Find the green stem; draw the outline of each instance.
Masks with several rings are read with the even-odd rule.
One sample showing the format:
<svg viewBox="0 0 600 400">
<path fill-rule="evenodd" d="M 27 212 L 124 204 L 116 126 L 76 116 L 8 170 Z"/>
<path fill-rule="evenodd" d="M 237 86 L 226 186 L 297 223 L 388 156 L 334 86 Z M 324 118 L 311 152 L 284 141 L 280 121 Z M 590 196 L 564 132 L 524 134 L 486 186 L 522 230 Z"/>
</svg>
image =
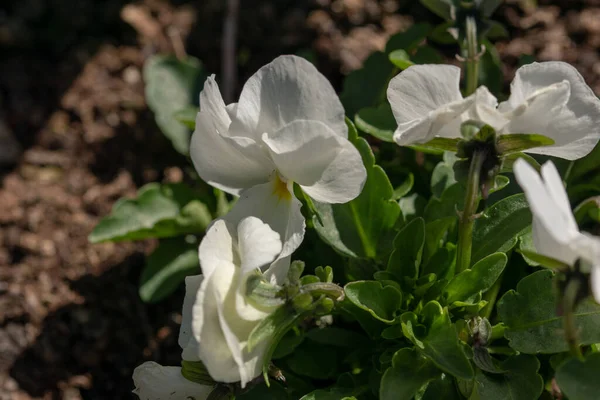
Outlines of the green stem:
<svg viewBox="0 0 600 400">
<path fill-rule="evenodd" d="M 563 294 L 562 303 L 563 301 L 563 310 L 564 314 L 563 319 L 563 324 L 565 333 L 565 337 L 570 349 L 572 355 L 582 360 L 584 359 L 579 345 L 577 334 L 577 329 L 575 321 L 575 315 L 574 313 L 576 305 L 576 301 L 578 293 L 581 288 L 581 284 L 579 280 L 574 279 L 568 282 Z"/>
<path fill-rule="evenodd" d="M 460 216 L 458 232 L 457 263 L 456 261 L 456 275 L 470 267 L 472 242 L 472 235 L 476 211 L 479 203 L 479 196 L 480 176 L 483 163 L 486 157 L 486 152 L 479 150 L 474 152 L 472 157 L 468 175 L 466 195 L 465 194 L 464 208 Z"/>
<path fill-rule="evenodd" d="M 466 49 L 465 66 L 466 82 L 465 95 L 467 96 L 475 92 L 478 86 L 479 58 L 479 54 L 476 23 L 473 17 L 468 17 L 466 20 Z"/>
<path fill-rule="evenodd" d="M 313 283 L 306 284 L 301 287 L 301 291 L 305 293 L 309 293 L 312 295 L 324 295 L 334 300 L 339 301 L 343 300 L 344 296 L 344 292 L 343 288 L 333 283 L 323 282 L 317 282 Z"/>
<path fill-rule="evenodd" d="M 481 311 L 480 316 L 488 319 L 489 320 L 492 313 L 498 295 L 501 288 L 503 273 L 496 281 L 492 287 L 488 291 L 483 294 L 483 299 L 489 302 Z"/>
</svg>

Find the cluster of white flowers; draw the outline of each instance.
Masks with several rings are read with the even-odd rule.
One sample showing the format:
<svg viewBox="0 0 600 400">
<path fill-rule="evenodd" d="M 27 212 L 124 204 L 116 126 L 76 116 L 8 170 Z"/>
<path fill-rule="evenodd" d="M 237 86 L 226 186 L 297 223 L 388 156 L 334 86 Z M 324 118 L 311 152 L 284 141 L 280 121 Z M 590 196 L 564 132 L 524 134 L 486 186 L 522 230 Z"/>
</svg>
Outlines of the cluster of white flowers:
<svg viewBox="0 0 600 400">
<path fill-rule="evenodd" d="M 266 346 L 263 342 L 248 352 L 247 341 L 253 328 L 276 309 L 260 307 L 246 300 L 246 281 L 251 274 L 261 273 L 271 282 L 280 285 L 285 282 L 292 252 L 300 246 L 304 236 L 305 221 L 300 211 L 301 203 L 294 195 L 293 184 L 297 184 L 302 191 L 316 201 L 327 203 L 345 203 L 360 195 L 366 179 L 366 171 L 359 152 L 348 140 L 344 109 L 331 84 L 310 62 L 296 56 L 282 56 L 262 68 L 249 79 L 244 86 L 238 103 L 225 105 L 214 77 L 208 78 L 200 95 L 200 106 L 190 152 L 195 168 L 202 179 L 225 192 L 240 196 L 232 209 L 224 218 L 214 221 L 200 244 L 199 256 L 202 275 L 186 277 L 186 292 L 179 343 L 183 350 L 182 358 L 187 361 L 202 361 L 212 378 L 219 382 L 240 382 L 242 387 L 261 373 Z M 197 400 L 205 398 L 206 387 L 179 379 L 171 380 L 174 367 L 163 367 L 155 363 L 145 363 L 136 369 L 134 376 L 136 392 L 142 399 L 187 398 L 196 386 L 198 390 L 191 396 Z M 167 397 L 165 388 L 173 388 Z"/>
<path fill-rule="evenodd" d="M 192 161 L 200 177 L 212 185 L 240 198 L 228 214 L 211 225 L 200 245 L 199 256 L 202 275 L 188 277 L 179 342 L 184 361 L 202 361 L 214 380 L 220 382 L 241 382 L 242 387 L 260 374 L 264 359 L 265 344 L 248 351 L 247 340 L 252 329 L 277 308 L 260 307 L 246 300 L 246 281 L 250 275 L 258 273 L 279 286 L 285 282 L 292 254 L 303 241 L 305 224 L 293 187 L 294 182 L 308 196 L 323 203 L 345 203 L 359 195 L 366 180 L 366 172 L 359 153 L 348 140 L 343 107 L 330 83 L 308 62 L 295 56 L 282 56 L 260 69 L 244 86 L 238 103 L 225 105 L 214 78 L 208 78 L 200 95 L 200 107 L 191 144 Z M 498 134 L 535 133 L 546 135 L 555 141 L 553 146 L 528 149 L 532 153 L 551 155 L 571 160 L 587 155 L 600 139 L 600 103 L 576 69 L 564 63 L 550 62 L 525 66 L 519 69 L 511 86 L 511 97 L 501 104 L 484 86 L 465 99 L 459 91 L 460 69 L 446 65 L 419 65 L 411 67 L 390 81 L 388 98 L 398 125 L 394 138 L 399 145 L 425 143 L 436 137 L 460 138 L 460 125 L 469 119 L 491 125 Z M 530 165 L 523 161 L 515 163 L 515 173 L 526 194 L 534 215 L 533 234 L 538 252 L 570 264 L 583 259 L 591 268 L 595 299 L 600 301 L 600 240 L 579 232 L 560 178 L 553 164 L 549 163 L 542 168 L 543 181 Z M 210 387 L 190 382 L 181 377 L 179 368 L 146 363 L 135 370 L 136 393 L 143 399 L 207 398 Z"/>
</svg>

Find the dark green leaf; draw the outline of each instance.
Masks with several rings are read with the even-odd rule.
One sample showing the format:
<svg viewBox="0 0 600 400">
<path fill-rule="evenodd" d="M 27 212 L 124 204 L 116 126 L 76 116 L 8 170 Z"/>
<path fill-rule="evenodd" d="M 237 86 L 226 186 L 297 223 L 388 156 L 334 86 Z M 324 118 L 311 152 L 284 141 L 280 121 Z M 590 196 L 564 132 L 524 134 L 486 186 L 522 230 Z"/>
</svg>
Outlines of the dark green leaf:
<svg viewBox="0 0 600 400">
<path fill-rule="evenodd" d="M 519 355 L 510 357 L 501 364 L 501 368 L 507 372 L 503 374 L 488 374 L 478 369 L 475 379 L 474 391 L 478 396 L 479 399 L 492 400 L 538 400 L 543 390 L 543 379 L 537 372 L 540 366 L 540 364 L 537 358 L 529 355 Z"/>
<path fill-rule="evenodd" d="M 455 263 L 455 252 L 456 246 L 452 244 L 447 244 L 446 246 L 441 248 L 437 251 L 434 254 L 425 265 L 421 273 L 422 275 L 432 273 L 436 275 L 438 279 L 442 279 L 453 274 Z"/>
<path fill-rule="evenodd" d="M 505 26 L 502 24 L 496 21 L 489 21 L 490 27 L 486 34 L 487 38 L 494 40 L 502 39 L 506 39 L 509 38 L 509 33 Z"/>
<path fill-rule="evenodd" d="M 199 91 L 199 84 L 205 77 L 201 64 L 197 59 L 190 57 L 182 60 L 170 55 L 154 55 L 144 65 L 143 75 L 146 86 L 145 88 L 146 100 L 150 109 L 154 112 L 157 124 L 161 130 L 172 142 L 175 149 L 182 154 L 188 154 L 189 150 L 190 134 L 189 128 L 180 123 L 175 116 L 176 113 L 195 102 Z"/>
<path fill-rule="evenodd" d="M 576 358 L 571 358 L 559 366 L 556 375 L 556 382 L 563 393 L 567 395 L 569 400 L 593 400 L 597 399 L 600 392 L 600 381 L 598 378 L 598 373 L 600 370 L 600 353 L 592 353 L 583 361 Z"/>
<path fill-rule="evenodd" d="M 108 241 L 138 240 L 150 238 L 160 238 L 177 236 L 189 233 L 198 234 L 202 233 L 211 221 L 212 217 L 210 212 L 204 204 L 197 200 L 197 194 L 184 184 L 166 184 L 150 183 L 139 190 L 137 199 L 120 199 L 113 207 L 112 213 L 100 221 L 89 236 L 89 240 L 93 243 Z"/>
<path fill-rule="evenodd" d="M 305 340 L 286 360 L 289 367 L 296 374 L 322 380 L 335 376 L 337 369 L 337 354 L 335 350 L 330 347 L 321 345 L 313 342 L 308 344 Z"/>
<path fill-rule="evenodd" d="M 313 202 L 321 217 L 322 225 L 315 216 L 312 221 L 316 231 L 322 239 L 340 253 L 349 257 L 367 258 L 372 259 L 385 258 L 389 254 L 391 242 L 390 238 L 397 220 L 401 214 L 400 207 L 397 202 L 393 200 L 393 189 L 383 169 L 374 164 L 374 157 L 369 145 L 363 138 L 358 138 L 352 123 L 349 121 L 349 139 L 358 149 L 361 154 L 367 173 L 367 179 L 361 194 L 352 201 L 342 204 L 329 204 Z"/>
<path fill-rule="evenodd" d="M 506 198 L 496 203 L 484 212 L 482 216 L 476 220 L 473 235 L 473 242 L 472 263 L 475 263 L 487 255 L 497 252 L 506 252 L 512 249 L 517 243 L 519 236 L 526 232 L 531 224 L 532 216 L 526 199 L 523 194 L 518 194 Z"/>
<path fill-rule="evenodd" d="M 393 196 L 394 200 L 398 200 L 405 196 L 409 193 L 412 188 L 414 184 L 414 175 L 410 172 L 407 177 L 403 183 L 394 189 Z"/>
<path fill-rule="evenodd" d="M 356 115 L 354 119 L 357 128 L 381 140 L 388 142 L 394 142 L 393 137 L 397 124 L 391 110 L 389 103 L 387 101 L 376 107 L 369 107 L 361 109 Z"/>
<path fill-rule="evenodd" d="M 422 4 L 426 6 L 430 10 L 442 18 L 446 20 L 451 20 L 451 1 L 445 0 L 420 0 Z"/>
<path fill-rule="evenodd" d="M 445 151 L 456 152 L 458 144 L 461 139 L 455 138 L 435 138 L 426 143 L 412 145 L 407 146 L 417 151 L 421 151 L 427 153 L 439 154 Z"/>
<path fill-rule="evenodd" d="M 489 18 L 493 13 L 500 5 L 502 2 L 502 0 L 483 0 L 482 2 L 481 0 L 480 10 L 484 16 Z"/>
<path fill-rule="evenodd" d="M 403 70 L 415 64 L 410 60 L 410 55 L 405 51 L 407 50 L 399 49 L 392 51 L 389 55 L 389 59 L 395 66 L 401 70 Z"/>
<path fill-rule="evenodd" d="M 407 222 L 419 216 L 423 215 L 427 202 L 425 198 L 417 193 L 413 193 L 400 199 L 398 203 L 401 209 L 401 213 Z"/>
<path fill-rule="evenodd" d="M 201 361 L 190 361 L 182 360 L 181 365 L 182 363 L 181 373 L 187 380 L 201 384 L 210 386 L 215 385 L 216 382 L 212 379 L 205 366 Z"/>
<path fill-rule="evenodd" d="M 425 39 L 432 29 L 431 25 L 424 23 L 418 23 L 409 27 L 406 31 L 397 33 L 388 40 L 385 51 L 389 54 L 396 50 L 400 49 L 409 52 L 417 48 Z"/>
<path fill-rule="evenodd" d="M 455 24 L 454 21 L 447 21 L 435 27 L 429 36 L 430 39 L 438 43 L 447 45 L 451 44 L 455 44 L 457 41 L 455 37 L 448 31 L 449 28 L 453 28 Z"/>
<path fill-rule="evenodd" d="M 503 87 L 503 83 L 502 62 L 495 46 L 487 39 L 483 39 L 482 42 L 486 49 L 483 55 L 481 56 L 479 66 L 479 84 L 487 87 L 493 94 L 501 94 Z"/>
<path fill-rule="evenodd" d="M 431 186 L 432 192 L 436 197 L 440 198 L 446 189 L 456 182 L 453 166 L 457 158 L 452 152 L 444 152 L 444 159 L 436 165 L 432 173 L 431 180 Z"/>
<path fill-rule="evenodd" d="M 456 222 L 456 217 L 447 217 L 427 223 L 425 227 L 425 244 L 423 254 L 423 263 L 428 263 L 430 259 L 442 246 L 445 238 L 449 231 L 452 229 Z"/>
<path fill-rule="evenodd" d="M 156 303 L 172 293 L 184 280 L 186 276 L 200 273 L 198 257 L 198 245 L 196 242 L 188 243 L 181 237 L 161 240 L 159 246 L 146 258 L 146 265 L 142 272 L 140 280 L 139 294 L 142 300 L 148 303 Z"/>
<path fill-rule="evenodd" d="M 354 71 L 349 74 L 344 81 L 342 93 L 340 95 L 340 99 L 346 111 L 346 115 L 353 119 L 356 113 L 363 108 L 376 106 L 384 101 L 386 97 L 386 92 L 389 81 L 394 76 L 394 67 L 389 60 L 387 54 L 380 52 L 375 52 L 366 59 L 362 68 Z"/>
<path fill-rule="evenodd" d="M 516 291 L 510 290 L 498 301 L 498 312 L 501 319 L 506 325 L 505 337 L 509 340 L 512 348 L 521 352 L 530 354 L 541 353 L 555 353 L 567 351 L 569 347 L 563 333 L 563 325 L 562 318 L 556 314 L 558 301 L 554 288 L 552 270 L 540 270 L 526 277 L 519 282 Z M 595 304 L 591 299 L 587 299 L 578 306 L 574 313 L 575 325 L 578 331 L 578 340 L 581 345 L 587 345 L 600 342 L 600 305 Z"/>
<path fill-rule="evenodd" d="M 441 377 L 429 383 L 423 396 L 421 400 L 460 400 L 461 398 L 457 392 L 452 377 L 448 375 L 444 374 Z"/>
<path fill-rule="evenodd" d="M 421 262 L 423 249 L 425 241 L 425 224 L 423 218 L 415 218 L 403 227 L 401 231 L 396 236 L 394 240 L 394 250 L 391 255 L 386 270 L 394 275 L 400 280 L 401 284 L 408 283 L 417 279 Z"/>
<path fill-rule="evenodd" d="M 392 367 L 388 368 L 384 374 L 381 383 L 379 394 L 380 400 L 411 400 L 421 387 L 428 382 L 441 376 L 441 371 L 429 360 L 421 355 L 412 348 L 403 348 L 395 353 L 392 362 Z"/>
<path fill-rule="evenodd" d="M 497 143 L 497 148 L 500 154 L 518 153 L 528 149 L 553 145 L 555 143 L 553 139 L 539 134 L 516 134 L 504 135 L 499 136 Z"/>
<path fill-rule="evenodd" d="M 502 159 L 502 164 L 500 172 L 502 173 L 511 172 L 513 171 L 513 165 L 516 160 L 520 158 L 524 159 L 526 161 L 539 172 L 541 168 L 540 164 L 532 157 L 524 153 L 511 153 Z"/>
<path fill-rule="evenodd" d="M 269 338 L 279 337 L 277 341 L 284 336 L 299 316 L 291 307 L 284 306 L 277 309 L 277 310 L 262 320 L 253 329 L 248 337 L 247 345 L 249 353 L 261 342 Z M 273 347 L 273 352 L 275 349 L 276 342 Z"/>
<path fill-rule="evenodd" d="M 454 326 L 451 321 L 447 309 L 441 307 L 439 303 L 432 301 L 424 306 L 421 313 L 424 319 L 423 323 L 427 328 L 427 334 L 423 337 L 417 337 L 422 342 L 423 346 L 420 351 L 442 370 L 459 378 L 466 379 L 471 379 L 474 373 L 470 362 L 466 356 Z"/>
<path fill-rule="evenodd" d="M 333 346 L 342 347 L 357 348 L 368 342 L 368 339 L 363 335 L 357 332 L 332 326 L 318 329 L 313 329 L 306 334 L 307 338 L 318 343 Z"/>
<path fill-rule="evenodd" d="M 411 59 L 414 64 L 437 64 L 444 63 L 445 60 L 443 55 L 439 51 L 432 47 L 428 45 L 422 45 L 417 48 L 417 50 Z"/>
<path fill-rule="evenodd" d="M 465 300 L 478 293 L 487 291 L 493 285 L 503 272 L 508 260 L 504 253 L 494 253 L 480 260 L 471 268 L 460 273 L 450 280 L 444 291 L 445 297 L 447 304 L 451 304 L 456 301 Z"/>
<path fill-rule="evenodd" d="M 297 347 L 304 341 L 305 335 L 301 333 L 294 329 L 291 329 L 283 336 L 277 345 L 273 353 L 271 359 L 276 360 L 284 357 L 294 352 Z"/>
<path fill-rule="evenodd" d="M 381 283 L 376 281 L 358 281 L 348 283 L 344 289 L 347 299 L 360 308 L 368 312 L 375 318 L 385 323 L 392 323 L 396 317 L 395 312 L 401 308 L 402 297 L 401 293 L 395 288 L 391 286 L 387 286 L 383 287 Z"/>
</svg>

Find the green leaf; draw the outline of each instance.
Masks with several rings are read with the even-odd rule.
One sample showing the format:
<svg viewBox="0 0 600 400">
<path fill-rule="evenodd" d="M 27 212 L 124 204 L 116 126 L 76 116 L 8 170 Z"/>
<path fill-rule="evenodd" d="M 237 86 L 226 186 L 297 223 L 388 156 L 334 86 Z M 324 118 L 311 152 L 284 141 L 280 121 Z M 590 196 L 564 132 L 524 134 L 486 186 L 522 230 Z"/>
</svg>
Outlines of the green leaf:
<svg viewBox="0 0 600 400">
<path fill-rule="evenodd" d="M 421 312 L 423 319 L 423 324 L 427 329 L 427 334 L 423 337 L 419 337 L 417 331 L 416 336 L 422 343 L 421 353 L 430 359 L 433 363 L 446 372 L 462 379 L 472 379 L 474 372 L 471 364 L 464 352 L 456 331 L 446 308 L 442 308 L 440 304 L 435 301 L 431 301 L 424 306 Z"/>
<path fill-rule="evenodd" d="M 382 168 L 374 164 L 375 160 L 370 146 L 363 138 L 359 138 L 352 123 L 348 121 L 349 125 L 349 139 L 358 149 L 362 157 L 367 173 L 367 179 L 360 195 L 352 201 L 342 204 L 327 204 L 314 201 L 314 205 L 321 217 L 322 224 L 313 215 L 313 225 L 321 239 L 343 255 L 350 257 L 377 259 L 385 258 L 389 253 L 391 246 L 391 236 L 397 220 L 401 214 L 400 207 L 397 202 L 393 200 L 393 188 Z"/>
<path fill-rule="evenodd" d="M 434 13 L 446 20 L 451 20 L 451 1 L 445 0 L 420 0 L 422 4 Z"/>
<path fill-rule="evenodd" d="M 555 353 L 567 351 L 569 348 L 564 336 L 562 318 L 556 314 L 558 301 L 554 288 L 552 270 L 540 270 L 526 277 L 519 282 L 516 289 L 508 291 L 498 302 L 498 311 L 500 318 L 506 325 L 505 337 L 509 340 L 512 348 L 521 352 L 530 354 L 543 353 Z M 600 342 L 600 305 L 595 304 L 591 299 L 586 299 L 578 306 L 574 313 L 575 325 L 578 331 L 578 340 L 581 345 L 588 345 Z"/>
<path fill-rule="evenodd" d="M 524 194 L 518 194 L 506 198 L 496 203 L 484 212 L 482 216 L 476 220 L 473 233 L 473 242 L 472 263 L 475 263 L 487 255 L 497 252 L 507 252 L 513 248 L 517 243 L 519 236 L 526 232 L 531 224 L 532 218 L 527 201 Z"/>
<path fill-rule="evenodd" d="M 486 34 L 487 38 L 493 40 L 506 39 L 510 37 L 510 35 L 506 27 L 502 24 L 496 21 L 489 21 L 490 27 Z"/>
<path fill-rule="evenodd" d="M 197 59 L 190 57 L 181 60 L 171 55 L 154 55 L 144 65 L 143 74 L 145 85 L 146 100 L 150 109 L 154 112 L 157 125 L 161 130 L 172 142 L 175 149 L 186 156 L 189 151 L 190 133 L 189 128 L 181 124 L 175 116 L 176 113 L 194 103 L 198 95 L 200 82 L 204 80 L 205 76 L 201 64 Z"/>
<path fill-rule="evenodd" d="M 392 51 L 389 55 L 389 60 L 397 67 L 401 70 L 403 70 L 415 64 L 410 60 L 410 55 L 405 51 L 407 50 L 399 49 Z"/>
<path fill-rule="evenodd" d="M 121 199 L 116 202 L 110 215 L 101 220 L 88 237 L 91 242 L 138 240 L 150 238 L 160 238 L 177 236 L 189 233 L 196 234 L 202 233 L 211 221 L 212 216 L 206 205 L 197 200 L 197 194 L 184 184 L 166 184 L 150 183 L 139 190 L 137 199 Z"/>
<path fill-rule="evenodd" d="M 582 158 L 575 161 L 572 168 L 568 178 L 567 187 L 568 187 L 577 182 L 590 175 L 597 176 L 597 172 L 600 168 L 598 161 L 600 158 L 600 142 L 598 142 L 594 148 L 589 154 Z"/>
<path fill-rule="evenodd" d="M 407 177 L 403 183 L 394 189 L 393 196 L 393 200 L 398 200 L 405 196 L 409 193 L 412 188 L 414 184 L 414 175 L 410 172 Z"/>
<path fill-rule="evenodd" d="M 265 318 L 251 330 L 247 343 L 248 351 L 251 352 L 258 344 L 267 339 L 279 336 L 278 340 L 283 337 L 299 316 L 291 307 L 282 306 Z"/>
<path fill-rule="evenodd" d="M 195 241 L 191 243 L 186 242 L 183 237 L 178 238 L 166 239 L 160 241 L 159 246 L 147 257 L 145 266 L 142 272 L 140 280 L 139 295 L 144 302 L 151 303 L 156 303 L 174 292 L 177 287 L 183 282 L 186 276 L 200 273 L 198 257 L 198 245 Z"/>
<path fill-rule="evenodd" d="M 195 126 L 195 122 L 196 116 L 199 110 L 197 106 L 189 105 L 174 113 L 174 118 L 181 123 L 190 129 L 190 130 L 194 130 Z"/>
<path fill-rule="evenodd" d="M 527 162 L 539 172 L 541 168 L 540 164 L 532 157 L 524 153 L 520 153 L 512 153 L 508 155 L 502 159 L 502 163 L 500 173 L 505 173 L 513 171 L 513 165 L 516 160 L 522 158 Z"/>
<path fill-rule="evenodd" d="M 440 198 L 445 190 L 456 182 L 453 166 L 456 158 L 452 152 L 444 152 L 444 160 L 438 163 L 434 169 L 431 176 L 431 186 L 432 192 L 436 197 Z"/>
<path fill-rule="evenodd" d="M 315 343 L 307 343 L 305 340 L 286 360 L 288 366 L 296 374 L 322 380 L 330 378 L 335 376 L 337 369 L 337 353 L 333 348 Z"/>
<path fill-rule="evenodd" d="M 562 392 L 567 395 L 569 400 L 592 400 L 597 399 L 600 392 L 600 381 L 598 378 L 598 371 L 600 371 L 600 353 L 593 353 L 588 356 L 583 361 L 576 358 L 571 358 L 559 366 L 556 372 L 556 381 Z"/>
<path fill-rule="evenodd" d="M 346 115 L 353 119 L 356 113 L 363 108 L 375 106 L 383 102 L 386 98 L 386 92 L 389 81 L 394 75 L 394 67 L 389 60 L 387 54 L 380 52 L 375 52 L 368 57 L 365 61 L 362 68 L 354 71 L 349 74 L 344 81 L 342 93 L 340 95 L 340 99 L 346 111 Z"/>
<path fill-rule="evenodd" d="M 415 218 L 403 227 L 401 231 L 397 234 L 394 240 L 394 250 L 391 255 L 386 270 L 394 275 L 400 280 L 401 284 L 409 283 L 417 279 L 419 275 L 419 271 L 425 239 L 425 224 L 423 218 Z"/>
<path fill-rule="evenodd" d="M 431 257 L 442 247 L 444 239 L 448 233 L 454 226 L 456 222 L 456 217 L 447 217 L 427 223 L 425 227 L 425 244 L 423 254 L 423 263 L 428 263 Z"/>
<path fill-rule="evenodd" d="M 344 291 L 348 300 L 358 307 L 370 313 L 375 318 L 385 323 L 390 324 L 394 322 L 396 311 L 400 309 L 402 300 L 402 295 L 397 289 L 391 286 L 382 286 L 381 282 L 373 281 L 357 281 L 346 284 Z"/>
<path fill-rule="evenodd" d="M 376 107 L 369 107 L 361 109 L 355 116 L 354 121 L 358 129 L 386 142 L 394 143 L 393 135 L 397 125 L 390 106 L 387 101 Z"/>
<path fill-rule="evenodd" d="M 494 12 L 501 4 L 503 0 L 483 0 L 482 2 L 481 0 L 480 10 L 482 13 L 484 17 L 489 18 Z"/>
<path fill-rule="evenodd" d="M 428 382 L 441 376 L 441 371 L 429 360 L 421 355 L 412 348 L 402 348 L 394 354 L 391 367 L 386 370 L 382 378 L 379 394 L 380 400 L 408 400 L 412 399 L 422 386 Z"/>
<path fill-rule="evenodd" d="M 494 253 L 480 260 L 471 268 L 460 273 L 450 280 L 445 289 L 444 294 L 447 304 L 451 304 L 456 301 L 465 300 L 478 293 L 487 291 L 493 285 L 503 272 L 508 260 L 507 256 L 503 253 Z"/>
<path fill-rule="evenodd" d="M 409 147 L 416 151 L 421 151 L 427 153 L 439 154 L 445 151 L 456 152 L 458 144 L 461 139 L 457 138 L 434 138 L 428 142 L 420 144 L 415 144 L 406 147 Z"/>
<path fill-rule="evenodd" d="M 298 346 L 304 341 L 305 335 L 294 329 L 290 329 L 281 339 L 277 345 L 272 355 L 272 360 L 276 360 L 287 356 L 293 353 Z"/>
<path fill-rule="evenodd" d="M 452 244 L 447 244 L 446 246 L 441 248 L 437 251 L 434 254 L 425 265 L 421 271 L 421 275 L 433 273 L 437 276 L 438 280 L 453 274 L 455 263 L 455 254 L 456 246 Z"/>
<path fill-rule="evenodd" d="M 190 361 L 182 360 L 181 363 L 182 364 L 181 373 L 187 380 L 200 384 L 212 386 L 216 384 L 216 383 L 211 377 L 203 363 L 200 361 Z"/>
<path fill-rule="evenodd" d="M 496 147 L 500 154 L 518 153 L 528 149 L 553 145 L 555 143 L 553 139 L 539 134 L 522 134 L 514 133 L 516 134 L 504 135 L 499 136 Z"/>
<path fill-rule="evenodd" d="M 415 53 L 411 58 L 414 64 L 440 64 L 445 62 L 444 56 L 440 52 L 434 48 L 428 45 L 423 45 L 418 47 Z"/>
<path fill-rule="evenodd" d="M 362 346 L 366 343 L 368 343 L 368 339 L 363 335 L 354 331 L 332 326 L 310 330 L 305 336 L 309 339 L 315 342 L 326 345 L 349 348 L 357 348 Z"/>
<path fill-rule="evenodd" d="M 430 382 L 427 387 L 425 392 L 421 400 L 460 400 L 461 398 L 456 391 L 455 385 L 453 380 L 451 376 L 444 374 L 443 373 L 442 377 Z"/>
<path fill-rule="evenodd" d="M 480 58 L 479 69 L 479 84 L 487 87 L 492 93 L 497 94 L 502 93 L 504 79 L 502 69 L 502 61 L 495 46 L 487 39 L 483 39 L 481 43 L 484 45 L 486 50 Z"/>
<path fill-rule="evenodd" d="M 451 20 L 440 24 L 435 27 L 430 34 L 429 38 L 435 42 L 442 44 L 448 45 L 455 44 L 457 40 L 447 29 L 455 27 L 455 22 Z"/>
<path fill-rule="evenodd" d="M 502 369 L 508 372 L 501 374 L 488 374 L 478 369 L 475 379 L 474 394 L 480 397 L 470 397 L 488 400 L 538 400 L 543 390 L 543 379 L 537 372 L 540 366 L 540 364 L 537 358 L 529 355 L 517 355 L 510 357 L 500 364 Z"/>
<path fill-rule="evenodd" d="M 419 216 L 423 215 L 427 203 L 425 198 L 417 193 L 413 193 L 400 199 L 398 203 L 400 207 L 402 215 L 407 222 Z"/>
<path fill-rule="evenodd" d="M 418 23 L 409 27 L 406 31 L 395 34 L 387 42 L 385 51 L 389 54 L 396 50 L 402 49 L 409 52 L 417 48 L 425 39 L 432 29 L 432 26 L 426 23 Z"/>
</svg>

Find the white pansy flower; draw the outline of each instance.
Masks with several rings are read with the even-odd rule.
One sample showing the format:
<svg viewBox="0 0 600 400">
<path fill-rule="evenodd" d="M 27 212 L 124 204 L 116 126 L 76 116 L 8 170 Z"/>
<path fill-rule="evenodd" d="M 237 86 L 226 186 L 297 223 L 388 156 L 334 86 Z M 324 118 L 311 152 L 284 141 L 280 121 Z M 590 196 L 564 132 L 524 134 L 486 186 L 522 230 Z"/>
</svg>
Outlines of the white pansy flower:
<svg viewBox="0 0 600 400">
<path fill-rule="evenodd" d="M 186 277 L 186 295 L 184 303 L 182 326 L 180 332 L 179 342 L 183 349 L 183 359 L 190 361 L 202 361 L 212 378 L 221 382 L 236 382 L 241 381 L 242 387 L 261 373 L 267 343 L 260 343 L 250 353 L 247 348 L 247 340 L 253 328 L 278 307 L 261 307 L 248 303 L 246 296 L 246 281 L 249 275 L 260 272 L 263 268 L 277 268 L 279 262 L 289 262 L 289 258 L 273 263 L 274 259 L 280 254 L 282 247 L 280 235 L 256 217 L 246 217 L 237 226 L 224 219 L 218 220 L 210 227 L 200 245 L 199 254 L 202 275 Z M 287 271 L 289 265 L 283 268 Z"/>
<path fill-rule="evenodd" d="M 155 362 L 145 362 L 139 366 L 134 370 L 133 377 L 135 388 L 133 392 L 142 400 L 206 400 L 214 387 L 196 383 L 188 380 L 181 373 L 181 368 L 177 367 L 163 366 Z"/>
<path fill-rule="evenodd" d="M 436 137 L 449 138 L 460 138 L 460 125 L 467 120 L 476 120 L 491 125 L 500 134 L 523 133 L 537 133 L 551 138 L 556 143 L 551 146 L 528 149 L 528 153 L 545 154 L 572 160 L 586 156 L 600 139 L 600 102 L 575 68 L 565 62 L 544 62 L 526 65 L 518 69 L 511 85 L 511 94 L 508 100 L 498 105 L 495 97 L 483 86 L 467 98 L 463 98 L 459 90 L 460 68 L 448 65 L 413 65 L 391 80 L 387 93 L 398 127 L 394 135 L 395 141 L 401 145 L 427 142 Z"/>
<path fill-rule="evenodd" d="M 196 127 L 192 137 L 190 152 L 194 165 L 201 178 L 213 186 L 240 197 L 227 219 L 235 224 L 246 216 L 252 215 L 264 221 L 281 235 L 284 245 L 281 258 L 289 256 L 299 245 L 303 238 L 305 222 L 300 212 L 301 205 L 292 192 L 292 182 L 297 183 L 309 197 L 324 203 L 345 203 L 355 198 L 361 191 L 366 178 L 366 172 L 359 153 L 348 140 L 343 107 L 330 83 L 310 62 L 295 56 L 281 56 L 257 71 L 244 85 L 239 102 L 225 106 L 214 77 L 208 78 L 200 95 L 200 110 L 196 118 Z"/>
<path fill-rule="evenodd" d="M 514 172 L 517 180 L 526 195 L 533 217 L 533 240 L 538 253 L 555 259 L 572 266 L 576 260 L 581 260 L 584 270 L 591 267 L 591 282 L 592 290 L 595 300 L 600 303 L 600 239 L 587 234 L 580 232 L 572 212 L 570 204 L 559 174 L 552 162 L 548 161 L 542 167 L 540 176 L 534 168 L 521 158 L 514 163 Z"/>
</svg>

